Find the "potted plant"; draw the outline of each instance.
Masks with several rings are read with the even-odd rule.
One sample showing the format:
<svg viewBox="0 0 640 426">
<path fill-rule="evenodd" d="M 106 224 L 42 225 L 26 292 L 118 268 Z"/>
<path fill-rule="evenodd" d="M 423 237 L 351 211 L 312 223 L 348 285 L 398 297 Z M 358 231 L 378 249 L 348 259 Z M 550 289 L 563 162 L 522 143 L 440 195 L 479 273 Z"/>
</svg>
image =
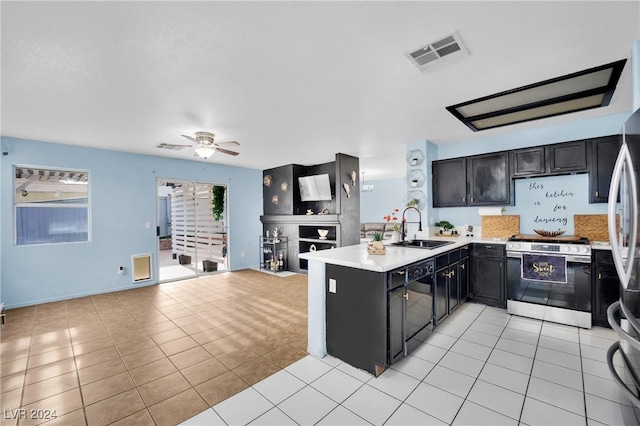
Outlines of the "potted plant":
<svg viewBox="0 0 640 426">
<path fill-rule="evenodd" d="M 224 201 L 226 186 L 213 186 L 212 191 L 212 212 L 213 216 L 216 221 L 220 221 L 222 217 L 224 210 Z"/>
<path fill-rule="evenodd" d="M 367 245 L 367 252 L 370 254 L 381 255 L 386 253 L 386 249 L 382 240 L 382 234 L 379 232 L 375 232 L 373 235 L 373 241 Z"/>
<path fill-rule="evenodd" d="M 415 207 L 417 208 L 420 202 L 417 198 L 414 198 L 407 202 L 406 207 Z"/>
<path fill-rule="evenodd" d="M 451 235 L 453 231 L 451 231 L 455 228 L 454 225 L 449 222 L 445 220 L 442 220 L 436 223 L 435 222 L 435 226 L 440 227 L 440 234 L 445 235 Z"/>
</svg>

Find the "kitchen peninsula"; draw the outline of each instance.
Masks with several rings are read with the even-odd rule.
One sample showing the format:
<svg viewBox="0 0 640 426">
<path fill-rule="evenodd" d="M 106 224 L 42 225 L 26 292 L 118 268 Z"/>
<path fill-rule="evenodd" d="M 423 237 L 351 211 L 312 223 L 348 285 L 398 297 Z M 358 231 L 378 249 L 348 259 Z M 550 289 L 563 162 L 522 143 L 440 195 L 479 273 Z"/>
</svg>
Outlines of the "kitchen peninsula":
<svg viewBox="0 0 640 426">
<path fill-rule="evenodd" d="M 426 339 L 435 325 L 469 296 L 469 250 L 472 243 L 487 242 L 477 238 L 459 237 L 455 238 L 435 238 L 447 244 L 433 249 L 387 245 L 385 255 L 369 255 L 365 243 L 335 249 L 301 253 L 299 257 L 308 261 L 308 352 L 317 357 L 324 357 L 327 353 L 376 376 Z M 492 244 L 505 247 L 491 239 Z"/>
</svg>

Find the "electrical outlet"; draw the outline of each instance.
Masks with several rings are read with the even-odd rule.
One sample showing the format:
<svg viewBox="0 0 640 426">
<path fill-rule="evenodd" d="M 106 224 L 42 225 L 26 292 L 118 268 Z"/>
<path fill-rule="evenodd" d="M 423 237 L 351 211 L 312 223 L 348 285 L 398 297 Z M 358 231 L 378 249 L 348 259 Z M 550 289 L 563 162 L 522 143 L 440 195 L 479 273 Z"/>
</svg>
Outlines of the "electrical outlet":
<svg viewBox="0 0 640 426">
<path fill-rule="evenodd" d="M 241 251 L 240 254 L 241 257 L 244 258 L 246 254 L 245 251 Z"/>
<path fill-rule="evenodd" d="M 329 292 L 332 293 L 336 293 L 337 289 L 337 281 L 334 279 L 330 278 L 329 281 Z"/>
<path fill-rule="evenodd" d="M 429 224 L 432 225 L 436 222 L 435 221 L 433 217 L 430 217 L 429 220 Z"/>
<path fill-rule="evenodd" d="M 151 227 L 151 223 L 150 222 L 146 222 L 145 224 L 145 228 L 148 229 L 152 228 Z"/>
<path fill-rule="evenodd" d="M 125 270 L 124 266 L 119 266 L 118 270 L 118 274 L 120 275 L 124 275 L 124 270 Z"/>
</svg>

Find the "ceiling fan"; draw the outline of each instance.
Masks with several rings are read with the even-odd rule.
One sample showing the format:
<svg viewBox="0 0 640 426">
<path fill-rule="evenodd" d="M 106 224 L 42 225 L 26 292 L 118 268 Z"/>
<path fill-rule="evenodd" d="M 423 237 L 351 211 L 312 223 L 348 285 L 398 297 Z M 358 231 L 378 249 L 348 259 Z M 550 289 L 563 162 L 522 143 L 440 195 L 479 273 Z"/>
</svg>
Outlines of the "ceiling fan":
<svg viewBox="0 0 640 426">
<path fill-rule="evenodd" d="M 215 143 L 214 140 L 214 134 L 209 132 L 195 132 L 195 138 L 188 135 L 182 135 L 183 137 L 188 139 L 197 144 L 195 147 L 195 155 L 197 155 L 204 159 L 208 158 L 216 152 L 220 152 L 226 154 L 236 156 L 240 153 L 219 147 L 221 145 L 234 145 L 239 146 L 240 144 L 236 141 L 231 141 Z"/>
</svg>

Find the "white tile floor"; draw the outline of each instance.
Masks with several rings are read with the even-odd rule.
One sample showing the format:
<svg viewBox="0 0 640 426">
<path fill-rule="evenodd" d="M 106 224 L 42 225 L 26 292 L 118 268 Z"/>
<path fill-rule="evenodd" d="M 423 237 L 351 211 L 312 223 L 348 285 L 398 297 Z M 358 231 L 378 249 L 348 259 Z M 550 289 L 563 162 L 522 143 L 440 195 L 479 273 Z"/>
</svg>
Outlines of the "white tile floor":
<svg viewBox="0 0 640 426">
<path fill-rule="evenodd" d="M 266 425 L 359 425 L 363 424 L 386 425 L 574 425 L 637 425 L 630 403 L 612 380 L 605 361 L 606 350 L 617 338 L 612 330 L 597 327 L 587 330 L 508 315 L 505 310 L 467 302 L 442 323 L 424 344 L 376 378 L 328 355 L 321 360 L 308 356 L 183 423 L 187 425 L 261 424 Z"/>
</svg>

